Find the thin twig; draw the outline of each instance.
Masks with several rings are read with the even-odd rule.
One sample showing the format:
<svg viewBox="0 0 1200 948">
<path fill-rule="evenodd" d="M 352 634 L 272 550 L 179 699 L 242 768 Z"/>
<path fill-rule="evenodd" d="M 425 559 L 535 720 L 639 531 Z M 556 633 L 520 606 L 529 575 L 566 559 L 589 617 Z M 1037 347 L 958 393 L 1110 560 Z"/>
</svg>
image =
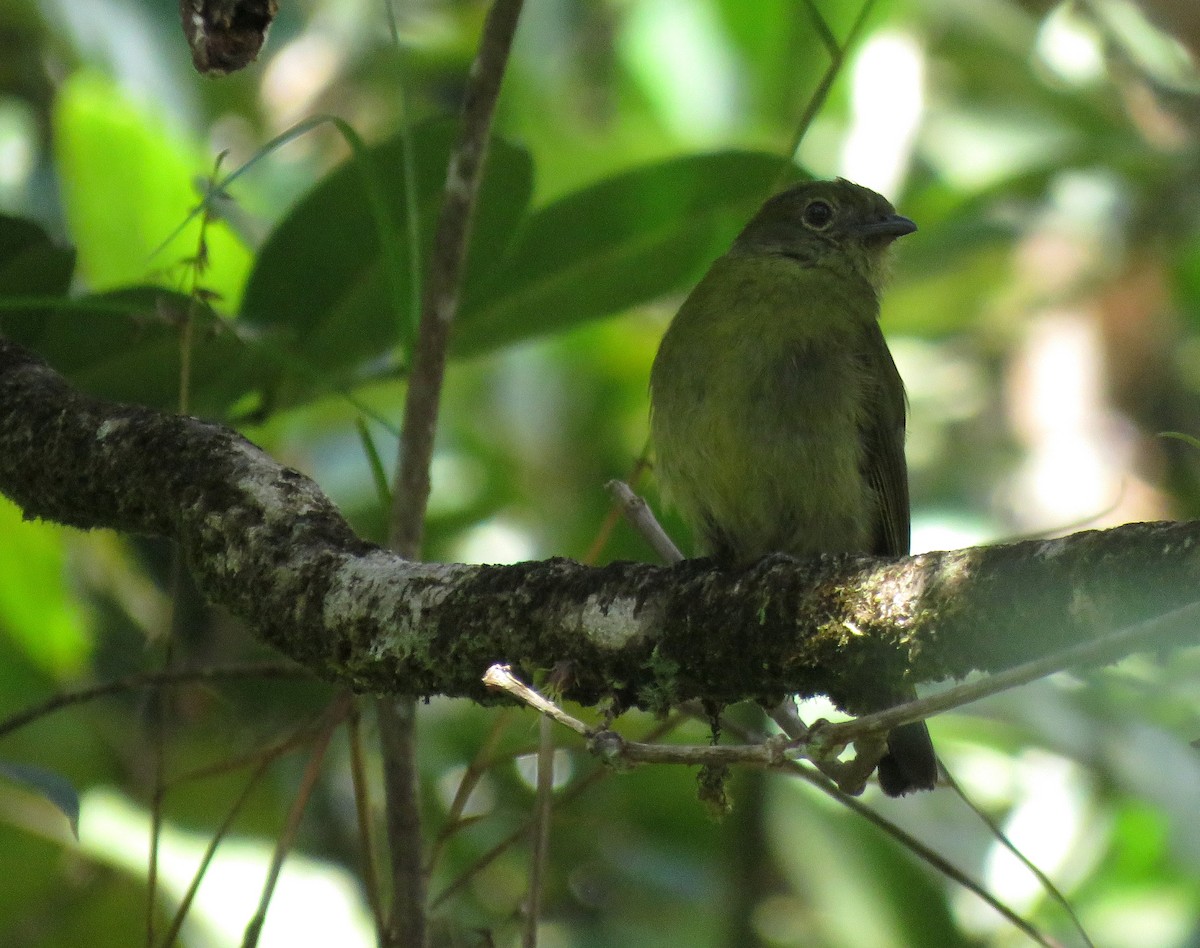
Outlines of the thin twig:
<svg viewBox="0 0 1200 948">
<path fill-rule="evenodd" d="M 621 513 L 630 524 L 649 544 L 659 558 L 668 566 L 682 561 L 685 557 L 659 523 L 645 500 L 634 492 L 630 485 L 620 480 L 613 480 L 606 483 L 606 488 L 613 497 Z"/>
<path fill-rule="evenodd" d="M 378 723 L 385 798 L 386 824 L 391 882 L 391 903 L 386 924 L 384 948 L 421 948 L 426 944 L 425 879 L 422 863 L 419 775 L 416 758 L 417 740 L 417 700 L 409 696 L 381 696 L 374 703 Z"/>
<path fill-rule="evenodd" d="M 838 43 L 821 15 L 811 0 L 805 0 L 805 6 L 830 56 L 830 62 L 818 83 L 817 87 L 807 102 L 799 120 L 787 153 L 787 162 L 791 164 L 810 125 L 824 104 L 832 85 L 842 70 L 846 54 L 855 43 L 867 18 L 873 7 L 875 0 L 865 0 L 856 19 L 843 43 Z"/>
<path fill-rule="evenodd" d="M 509 666 L 496 664 L 490 667 L 485 673 L 482 680 L 485 685 L 507 692 L 541 713 L 550 717 L 584 737 L 589 739 L 595 735 L 593 729 L 581 721 L 568 714 L 551 701 L 513 676 Z"/>
<path fill-rule="evenodd" d="M 266 746 L 257 748 L 251 752 L 222 760 L 217 763 L 197 768 L 176 776 L 165 783 L 164 792 L 168 793 L 185 784 L 227 774 L 251 765 L 258 766 L 263 759 L 272 760 L 299 747 L 309 744 L 317 733 L 324 727 L 326 713 L 322 712 L 317 718 L 294 730 L 284 737 Z"/>
<path fill-rule="evenodd" d="M 351 694 L 345 693 L 331 705 L 327 727 L 317 735 L 293 803 L 289 810 L 284 828 L 277 842 L 257 909 L 247 926 L 243 939 L 243 948 L 255 948 L 258 941 L 283 863 L 295 840 L 302 816 L 318 779 L 333 732 L 345 717 L 351 701 Z"/>
<path fill-rule="evenodd" d="M 432 900 L 431 909 L 437 909 L 466 885 L 506 850 L 528 837 L 532 821 L 519 826 L 508 835 L 480 856 Z M 594 770 L 567 789 L 558 797 L 558 805 L 560 809 L 571 803 L 597 783 L 616 772 L 607 766 L 597 766 Z M 646 742 L 652 742 L 660 739 L 685 720 L 684 716 L 676 714 L 658 724 L 642 738 Z"/>
<path fill-rule="evenodd" d="M 162 948 L 171 948 L 178 938 L 197 891 L 215 855 L 217 849 L 266 772 L 274 757 L 263 757 L 244 785 L 242 790 L 229 808 L 224 819 L 214 832 L 187 889 L 179 903 L 169 928 L 162 942 Z"/>
<path fill-rule="evenodd" d="M 824 745 L 845 745 L 868 733 L 885 733 L 900 725 L 924 719 L 1073 667 L 1104 662 L 1131 652 L 1140 640 L 1153 638 L 1184 626 L 1200 624 L 1200 603 L 1191 603 L 1136 624 L 985 677 L 955 686 L 933 695 L 844 722 L 815 722 L 810 732 L 809 741 Z"/>
<path fill-rule="evenodd" d="M 391 548 L 413 559 L 419 555 L 430 486 L 429 474 L 451 327 L 456 319 L 468 248 L 495 109 L 523 0 L 495 0 L 486 18 L 480 45 L 470 71 L 462 112 L 460 135 L 448 166 L 444 198 L 436 227 L 427 281 L 424 288 L 421 315 L 411 366 L 389 536 Z"/>
<path fill-rule="evenodd" d="M 73 691 L 63 692 L 0 721 L 0 738 L 64 708 L 88 702 L 98 698 L 126 692 L 145 687 L 167 687 L 199 681 L 217 681 L 251 677 L 271 678 L 282 677 L 290 678 L 297 677 L 311 678 L 312 674 L 301 666 L 289 663 L 261 662 L 199 668 L 136 673 L 111 681 Z"/>
<path fill-rule="evenodd" d="M 799 749 L 791 746 L 785 738 L 771 737 L 762 742 L 740 745 L 664 745 L 653 743 L 630 741 L 610 728 L 591 727 L 570 715 L 557 705 L 515 677 L 508 666 L 492 665 L 482 678 L 485 685 L 508 693 L 537 711 L 586 738 L 593 754 L 610 763 L 636 764 L 663 763 L 721 766 L 735 764 L 749 764 L 761 766 L 777 766 L 788 762 L 783 751 Z"/>
<path fill-rule="evenodd" d="M 1011 923 L 1039 944 L 1051 948 L 1062 948 L 1058 944 L 1045 936 L 1031 924 L 997 899 L 943 856 L 855 797 L 841 790 L 835 782 L 813 770 L 793 761 L 786 764 L 786 772 L 806 781 L 876 827 L 943 874 L 978 897 Z M 726 718 L 722 718 L 722 729 L 736 735 L 743 740 L 764 742 L 771 739 L 766 735 L 756 735 Z M 700 720 L 706 720 L 706 715 L 701 715 Z"/>
<path fill-rule="evenodd" d="M 478 748 L 460 780 L 454 797 L 448 810 L 443 827 L 432 846 L 426 869 L 426 877 L 431 876 L 445 846 L 454 833 L 465 824 L 462 816 L 469 798 L 483 776 L 494 763 L 491 758 L 500 739 L 517 710 L 506 706 L 496 714 L 488 734 Z"/>
<path fill-rule="evenodd" d="M 347 719 L 347 736 L 350 754 L 351 771 L 363 864 L 362 870 L 364 887 L 376 926 L 377 942 L 381 945 L 385 943 L 386 921 L 381 899 L 382 893 L 379 877 L 375 840 L 376 836 L 372 831 L 373 822 L 369 788 L 363 751 L 360 703 L 356 698 Z"/>
<path fill-rule="evenodd" d="M 772 767 L 780 766 L 798 756 L 821 762 L 836 758 L 842 748 L 857 741 L 876 738 L 905 723 L 914 722 L 1081 664 L 1099 663 L 1110 657 L 1127 654 L 1135 643 L 1186 625 L 1200 624 L 1200 603 L 1193 603 L 1081 645 L 1077 645 L 980 680 L 959 685 L 938 694 L 844 722 L 817 721 L 799 738 L 788 740 L 773 736 L 761 744 L 708 746 L 654 745 L 629 742 L 611 730 L 590 727 L 511 675 L 508 666 L 492 665 L 482 679 L 487 686 L 502 690 L 588 739 L 592 752 L 628 763 L 657 763 L 727 765 L 736 763 Z"/>
<path fill-rule="evenodd" d="M 1096 948 L 1073 907 L 1065 896 L 1045 873 L 1015 845 L 993 819 L 972 801 L 943 764 L 942 768 L 942 777 L 949 787 L 972 812 L 987 828 L 998 842 L 1023 864 L 1028 871 L 1035 877 L 1051 899 L 1064 910 L 1087 948 Z"/>
<path fill-rule="evenodd" d="M 553 724 L 550 718 L 543 716 L 539 719 L 539 739 L 534 817 L 531 827 L 532 851 L 528 899 L 522 948 L 536 948 L 544 885 L 549 855 L 550 823 L 553 805 L 555 743 L 553 733 Z"/>
<path fill-rule="evenodd" d="M 590 565 L 596 565 L 615 528 L 622 515 L 618 498 L 614 497 L 611 505 L 592 542 L 580 562 Z M 641 452 L 634 462 L 624 482 L 632 494 L 650 467 L 649 455 L 651 447 L 648 439 Z M 605 486 L 612 494 L 611 482 Z"/>
</svg>

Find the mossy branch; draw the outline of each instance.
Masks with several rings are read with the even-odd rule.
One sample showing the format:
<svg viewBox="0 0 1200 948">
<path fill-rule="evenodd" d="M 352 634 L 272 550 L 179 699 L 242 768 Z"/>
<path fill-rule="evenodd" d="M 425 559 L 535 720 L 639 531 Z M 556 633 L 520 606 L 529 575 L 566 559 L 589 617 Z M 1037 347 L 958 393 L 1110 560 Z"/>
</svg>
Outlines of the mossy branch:
<svg viewBox="0 0 1200 948">
<path fill-rule="evenodd" d="M 892 561 L 864 556 L 832 556 L 806 560 L 774 555 L 739 573 L 697 559 L 668 568 L 624 562 L 594 569 L 562 558 L 504 566 L 414 563 L 358 538 L 315 482 L 277 463 L 234 431 L 195 419 L 101 401 L 79 392 L 30 352 L 0 339 L 0 490 L 21 506 L 27 515 L 69 525 L 167 537 L 179 543 L 204 595 L 243 619 L 256 635 L 322 676 L 377 693 L 442 694 L 494 701 L 480 679 L 493 663 L 510 664 L 521 674 L 570 662 L 564 697 L 590 704 L 607 697 L 657 710 L 693 698 L 718 706 L 748 698 L 770 705 L 786 694 L 827 694 L 854 714 L 886 707 L 899 685 L 1001 670 L 1166 613 L 1193 601 L 1200 572 L 1200 523 L 1144 523 L 1044 540 L 915 556 Z M 1166 623 L 1153 645 L 1198 639 L 1191 623 Z"/>
</svg>

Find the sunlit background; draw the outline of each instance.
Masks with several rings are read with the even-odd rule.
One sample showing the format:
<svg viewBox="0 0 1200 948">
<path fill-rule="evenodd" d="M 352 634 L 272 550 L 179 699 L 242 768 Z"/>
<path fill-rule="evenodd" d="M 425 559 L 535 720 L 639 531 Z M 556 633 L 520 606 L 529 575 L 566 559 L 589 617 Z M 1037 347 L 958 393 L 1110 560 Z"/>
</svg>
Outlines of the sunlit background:
<svg viewBox="0 0 1200 948">
<path fill-rule="evenodd" d="M 1194 0 L 881 0 L 873 5 L 795 156 L 805 174 L 848 177 L 883 192 L 921 227 L 898 254 L 882 320 L 909 393 L 914 546 L 919 551 L 1200 514 L 1200 447 L 1168 432 L 1200 437 L 1200 12 Z M 208 233 L 209 268 L 200 279 L 223 314 L 240 313 L 257 250 L 308 190 L 350 154 L 343 136 L 324 123 L 264 154 L 264 144 L 314 115 L 340 115 L 369 143 L 392 136 L 401 124 L 455 113 L 486 5 L 459 0 L 395 0 L 396 46 L 384 5 L 353 0 L 285 0 L 260 61 L 238 75 L 210 80 L 194 73 L 174 6 L 157 0 L 0 0 L 0 213 L 30 219 L 77 252 L 73 291 L 85 294 L 143 282 L 189 292 L 196 223 L 171 242 L 211 174 L 253 161 Z M 733 781 L 739 811 L 722 824 L 707 819 L 686 771 L 641 770 L 600 779 L 556 813 L 541 943 L 546 947 L 617 945 L 938 946 L 1029 943 L 992 910 L 797 780 Z M 1063 890 L 1098 946 L 1162 948 L 1200 944 L 1200 730 L 1200 661 L 1188 653 L 1134 658 L 1112 668 L 1039 682 L 930 723 L 940 753 L 965 790 Z M 527 0 L 496 131 L 531 155 L 535 209 L 647 163 L 700 152 L 748 150 L 785 158 L 831 61 L 815 20 L 799 0 Z M 482 563 L 587 554 L 606 519 L 605 481 L 629 475 L 646 442 L 647 376 L 659 337 L 702 262 L 671 291 L 598 319 L 574 320 L 561 302 L 546 323 L 567 328 L 452 363 L 433 478 L 428 557 Z M 138 690 L 62 711 L 3 739 L 0 758 L 64 775 L 81 793 L 80 839 L 40 793 L 0 776 L 0 943 L 12 947 L 143 944 L 157 701 Z M 0 505 L 0 716 L 64 689 L 160 665 L 170 623 L 168 552 L 161 545 L 28 523 Z M 167 717 L 161 762 L 168 781 L 158 874 L 160 938 L 247 770 L 179 778 L 273 742 L 330 700 L 326 685 L 234 682 L 178 689 Z M 282 400 L 274 413 L 227 412 L 275 456 L 315 477 L 367 537 L 380 538 L 385 521 L 355 420 L 360 417 L 389 466 L 405 387 L 382 359 L 344 384 Z M 260 945 L 372 945 L 345 736 L 338 735 L 270 910 Z M 283 756 L 249 800 L 199 890 L 182 937 L 187 946 L 239 945 L 305 764 L 301 753 Z M 1079 943 L 1061 907 L 949 791 L 891 802 L 869 790 L 866 799 L 1067 945 Z M 430 889 L 436 895 L 529 816 L 536 726 L 529 714 L 511 714 L 465 813 L 473 821 L 441 846 Z M 517 843 L 437 907 L 442 943 L 515 945 L 528 876 L 528 845 Z M 434 838 L 497 712 L 437 699 L 422 709 L 422 773 L 429 839 Z M 230 618 L 207 614 L 186 589 L 174 660 L 202 665 L 263 656 Z M 598 766 L 571 743 L 558 755 L 562 795 Z M 848 36 L 861 9 L 857 1 L 816 0 L 835 37 Z M 651 559 L 641 540 L 619 525 L 598 559 Z M 703 743 L 708 731 L 694 724 L 682 738 Z M 653 724 L 629 714 L 633 734 Z"/>
</svg>

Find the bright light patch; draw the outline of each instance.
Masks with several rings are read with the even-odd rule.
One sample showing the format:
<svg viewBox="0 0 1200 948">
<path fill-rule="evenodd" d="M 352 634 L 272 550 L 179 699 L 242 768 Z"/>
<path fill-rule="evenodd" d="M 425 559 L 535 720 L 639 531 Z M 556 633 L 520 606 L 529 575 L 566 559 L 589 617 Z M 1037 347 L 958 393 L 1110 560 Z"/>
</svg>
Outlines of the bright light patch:
<svg viewBox="0 0 1200 948">
<path fill-rule="evenodd" d="M 899 33 L 878 33 L 865 43 L 852 67 L 851 126 L 843 147 L 841 165 L 843 176 L 887 195 L 894 194 L 902 181 L 910 159 L 916 134 L 924 109 L 924 52 L 913 38 Z"/>
<path fill-rule="evenodd" d="M 457 545 L 456 558 L 459 562 L 499 564 L 521 562 L 536 558 L 537 552 L 533 538 L 524 530 L 498 519 L 492 519 L 479 524 L 467 532 L 463 540 Z"/>
<path fill-rule="evenodd" d="M 284 46 L 269 62 L 264 71 L 261 89 L 261 97 L 266 110 L 273 115 L 276 128 L 287 128 L 305 115 L 316 99 L 327 87 L 340 67 L 342 55 L 340 48 L 329 38 L 310 33 Z"/>
<path fill-rule="evenodd" d="M 1077 853 L 1083 832 L 1096 832 L 1095 817 L 1088 804 L 1088 795 L 1075 766 L 1067 760 L 1041 752 L 1028 752 L 1022 756 L 1017 771 L 1016 802 L 1002 828 L 1009 840 L 1035 865 L 1052 878 L 1061 879 L 1063 870 Z M 985 889 L 1005 904 L 1024 915 L 1047 896 L 1041 882 L 997 840 L 992 845 L 984 862 L 982 883 Z M 971 929 L 987 932 L 1009 924 L 965 891 L 955 896 L 956 910 Z"/>
<path fill-rule="evenodd" d="M 1048 15 L 1043 22 L 1037 36 L 1036 51 L 1041 60 L 1063 81 L 1078 86 L 1094 83 L 1103 77 L 1105 69 L 1101 38 L 1092 21 L 1081 16 L 1073 4 L 1063 3 Z"/>
<path fill-rule="evenodd" d="M 1101 346 L 1094 320 L 1087 313 L 1062 313 L 1042 318 L 1034 325 L 1020 365 L 1020 376 L 1014 387 L 1013 408 L 1015 425 L 1028 447 L 1028 455 L 1014 482 L 1011 506 L 1020 513 L 1024 525 L 1067 524 L 1104 515 L 1121 496 L 1132 448 L 1116 420 L 1107 413 L 1103 399 L 1104 387 Z"/>
<path fill-rule="evenodd" d="M 340 867 L 292 853 L 284 863 L 258 944 L 263 948 L 303 945 L 337 945 L 345 948 L 375 945 L 373 925 L 354 878 Z M 188 943 L 221 948 L 241 945 L 246 926 L 255 913 L 276 841 L 232 836 L 220 846 L 201 883 L 188 915 L 193 937 Z M 80 847 L 93 858 L 141 879 L 148 864 L 149 814 L 112 790 L 95 788 L 83 796 Z M 160 834 L 158 872 L 160 890 L 175 903 L 186 893 L 210 839 L 204 834 L 185 832 L 166 822 Z"/>
<path fill-rule="evenodd" d="M 737 112 L 736 64 L 724 42 L 721 29 L 709 4 L 686 0 L 642 0 L 630 8 L 621 40 L 621 47 L 631 70 L 641 81 L 642 91 L 656 105 L 661 120 L 682 138 L 692 141 L 713 139 L 730 126 Z"/>
<path fill-rule="evenodd" d="M 553 788 L 558 790 L 568 782 L 573 773 L 573 763 L 570 755 L 566 750 L 558 749 L 554 751 L 553 762 Z M 537 783 L 538 754 L 528 754 L 515 758 L 515 764 L 518 775 L 525 784 L 532 789 L 536 789 Z"/>
<path fill-rule="evenodd" d="M 956 550 L 994 542 L 998 539 L 997 532 L 992 525 L 978 518 L 967 517 L 955 512 L 941 511 L 923 511 L 913 517 L 910 551 L 914 555 L 937 550 Z"/>
<path fill-rule="evenodd" d="M 0 99 L 0 189 L 16 189 L 24 186 L 33 170 L 36 151 L 37 129 L 31 110 L 24 102 L 13 98 Z"/>
<path fill-rule="evenodd" d="M 491 812 L 495 808 L 496 795 L 493 784 L 486 774 L 476 781 L 461 810 L 460 816 L 465 818 L 474 817 L 481 817 Z M 449 811 L 467 774 L 467 767 L 461 765 L 449 769 L 440 776 L 436 784 L 437 794 L 444 808 Z"/>
<path fill-rule="evenodd" d="M 1062 127 L 1037 121 L 1035 117 L 1024 113 L 1017 117 L 1007 113 L 957 112 L 943 110 L 929 115 L 922 136 L 922 154 L 953 189 L 976 190 L 1018 175 L 1024 170 L 1043 164 L 1062 151 L 1069 142 L 1069 135 Z"/>
</svg>

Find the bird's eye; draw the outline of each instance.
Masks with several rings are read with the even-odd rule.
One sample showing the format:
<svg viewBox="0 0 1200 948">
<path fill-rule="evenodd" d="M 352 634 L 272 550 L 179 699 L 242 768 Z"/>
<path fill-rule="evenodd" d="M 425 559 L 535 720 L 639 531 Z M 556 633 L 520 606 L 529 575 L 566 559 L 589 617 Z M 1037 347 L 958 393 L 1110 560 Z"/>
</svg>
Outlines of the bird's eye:
<svg viewBox="0 0 1200 948">
<path fill-rule="evenodd" d="M 805 208 L 802 217 L 804 224 L 814 230 L 823 230 L 828 227 L 834 217 L 834 210 L 831 204 L 821 199 L 812 200 Z"/>
</svg>

